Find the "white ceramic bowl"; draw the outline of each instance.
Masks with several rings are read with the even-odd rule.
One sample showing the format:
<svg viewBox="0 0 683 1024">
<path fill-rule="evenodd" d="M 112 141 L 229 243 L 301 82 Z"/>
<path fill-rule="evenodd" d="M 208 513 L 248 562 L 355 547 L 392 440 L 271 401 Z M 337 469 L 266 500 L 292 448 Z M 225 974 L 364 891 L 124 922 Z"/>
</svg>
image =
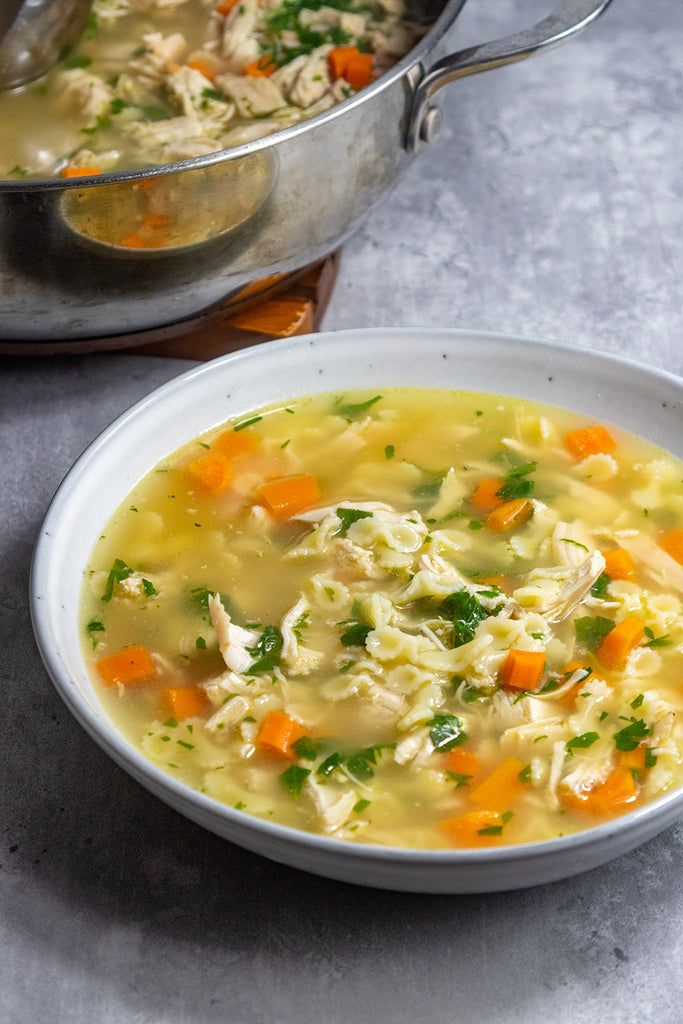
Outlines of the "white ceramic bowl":
<svg viewBox="0 0 683 1024">
<path fill-rule="evenodd" d="M 151 763 L 118 732 L 98 700 L 81 653 L 78 612 L 82 574 L 102 528 L 129 490 L 164 457 L 185 442 L 227 419 L 262 405 L 318 392 L 397 386 L 437 386 L 507 394 L 549 402 L 627 428 L 683 457 L 680 432 L 683 381 L 672 375 L 608 355 L 559 344 L 457 330 L 386 329 L 325 334 L 258 346 L 198 367 L 152 393 L 121 416 L 90 445 L 66 477 L 49 508 L 36 545 L 31 581 L 31 607 L 35 633 L 44 663 L 60 695 L 83 727 L 120 766 L 162 800 L 210 831 L 277 861 L 329 877 L 382 888 L 424 892 L 459 893 L 515 889 L 570 876 L 614 858 L 657 834 L 683 813 L 683 787 L 614 821 L 571 836 L 531 844 L 470 851 L 424 851 L 351 844 L 302 832 L 241 813 L 183 785 Z"/>
</svg>

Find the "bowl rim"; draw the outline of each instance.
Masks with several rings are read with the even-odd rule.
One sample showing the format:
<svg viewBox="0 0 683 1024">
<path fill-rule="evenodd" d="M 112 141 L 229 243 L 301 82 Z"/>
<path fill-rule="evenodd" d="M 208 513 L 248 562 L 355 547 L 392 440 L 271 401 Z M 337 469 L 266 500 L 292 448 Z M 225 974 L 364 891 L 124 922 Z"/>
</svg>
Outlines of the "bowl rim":
<svg viewBox="0 0 683 1024">
<path fill-rule="evenodd" d="M 457 328 L 425 327 L 374 327 L 325 332 L 251 346 L 198 365 L 178 375 L 132 404 L 93 438 L 68 470 L 50 501 L 38 531 L 30 566 L 29 589 L 30 615 L 36 643 L 47 673 L 57 692 L 81 726 L 116 763 L 154 795 L 175 807 L 191 804 L 202 812 L 202 824 L 216 818 L 281 845 L 300 846 L 327 856 L 354 861 L 397 862 L 412 866 L 457 867 L 512 864 L 521 860 L 534 860 L 597 846 L 624 832 L 638 831 L 638 826 L 656 818 L 670 818 L 670 808 L 683 802 L 683 783 L 652 801 L 617 818 L 566 836 L 520 844 L 511 844 L 479 849 L 418 849 L 351 842 L 309 832 L 242 812 L 197 790 L 169 774 L 148 759 L 120 732 L 102 705 L 98 715 L 64 669 L 50 625 L 47 601 L 42 600 L 37 581 L 43 579 L 51 556 L 51 534 L 81 474 L 104 446 L 116 441 L 116 436 L 154 403 L 206 375 L 215 373 L 225 366 L 251 359 L 255 354 L 285 358 L 291 349 L 312 345 L 330 345 L 377 336 L 413 337 L 417 334 L 453 343 L 475 339 L 483 345 L 505 342 L 517 348 L 540 349 L 550 354 L 561 351 L 591 363 L 615 366 L 673 386 L 683 399 L 683 377 L 662 368 L 648 366 L 635 359 L 570 343 L 508 333 Z"/>
</svg>

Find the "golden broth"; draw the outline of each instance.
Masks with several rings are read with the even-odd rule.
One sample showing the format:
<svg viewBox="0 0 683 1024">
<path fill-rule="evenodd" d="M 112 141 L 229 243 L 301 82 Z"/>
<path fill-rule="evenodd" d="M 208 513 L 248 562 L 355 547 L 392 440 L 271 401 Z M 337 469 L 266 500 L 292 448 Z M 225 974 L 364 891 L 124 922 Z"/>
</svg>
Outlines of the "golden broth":
<svg viewBox="0 0 683 1024">
<path fill-rule="evenodd" d="M 441 390 L 398 390 L 307 398 L 230 422 L 174 453 L 136 486 L 110 520 L 92 556 L 83 587 L 84 646 L 103 703 L 122 732 L 161 768 L 216 799 L 254 815 L 356 842 L 427 848 L 526 842 L 566 835 L 627 811 L 680 783 L 682 734 L 678 719 L 683 678 L 683 468 L 677 460 L 624 431 L 600 428 L 569 412 L 511 398 Z"/>
</svg>

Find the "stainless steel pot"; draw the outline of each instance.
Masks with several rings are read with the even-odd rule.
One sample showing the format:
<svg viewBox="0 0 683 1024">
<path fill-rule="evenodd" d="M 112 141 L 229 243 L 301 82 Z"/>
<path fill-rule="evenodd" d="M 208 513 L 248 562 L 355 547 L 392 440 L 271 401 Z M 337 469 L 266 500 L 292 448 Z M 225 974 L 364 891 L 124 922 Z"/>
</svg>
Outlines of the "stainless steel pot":
<svg viewBox="0 0 683 1024">
<path fill-rule="evenodd" d="M 466 0 L 448 0 L 428 33 L 411 52 L 375 84 L 321 115 L 255 142 L 204 157 L 137 171 L 103 174 L 93 178 L 0 183 L 0 337 L 20 351 L 37 342 L 63 342 L 64 351 L 86 346 L 84 339 L 101 338 L 100 348 L 129 344 L 132 332 L 142 341 L 154 329 L 210 313 L 247 284 L 261 278 L 307 266 L 335 250 L 391 188 L 418 151 L 434 137 L 441 114 L 432 99 L 442 87 L 455 79 L 516 61 L 560 43 L 586 27 L 608 6 L 610 0 L 564 0 L 554 13 L 527 31 L 439 58 L 446 34 Z M 150 188 L 161 191 L 175 218 L 172 246 L 143 251 L 111 241 L 137 216 Z"/>
</svg>

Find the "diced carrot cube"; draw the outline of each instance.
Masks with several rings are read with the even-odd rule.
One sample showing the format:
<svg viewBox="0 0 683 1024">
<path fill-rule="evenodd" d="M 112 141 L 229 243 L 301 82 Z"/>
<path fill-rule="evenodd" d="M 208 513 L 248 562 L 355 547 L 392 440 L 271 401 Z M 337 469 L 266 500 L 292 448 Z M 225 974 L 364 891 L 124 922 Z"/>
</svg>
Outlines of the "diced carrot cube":
<svg viewBox="0 0 683 1024">
<path fill-rule="evenodd" d="M 277 70 L 277 66 L 270 57 L 264 56 L 244 67 L 242 71 L 243 75 L 251 77 L 269 77 Z"/>
<path fill-rule="evenodd" d="M 127 648 L 97 661 L 97 669 L 104 686 L 112 686 L 117 684 L 130 685 L 144 682 L 152 678 L 156 673 L 156 665 L 149 652 L 145 647 L 139 645 Z"/>
<path fill-rule="evenodd" d="M 614 580 L 634 580 L 637 574 L 635 564 L 630 554 L 624 549 L 619 548 L 608 552 L 603 552 L 605 560 L 605 572 Z"/>
<path fill-rule="evenodd" d="M 258 442 L 254 436 L 247 430 L 236 431 L 233 429 L 224 432 L 217 437 L 213 443 L 212 447 L 226 457 L 232 459 L 238 456 L 255 452 L 258 448 Z"/>
<path fill-rule="evenodd" d="M 225 489 L 232 479 L 234 471 L 230 462 L 221 453 L 209 453 L 189 464 L 187 470 L 205 489 L 215 492 L 219 492 Z"/>
<path fill-rule="evenodd" d="M 282 711 L 275 711 L 269 713 L 263 720 L 257 738 L 257 745 L 265 752 L 278 755 L 294 761 L 296 756 L 292 748 L 292 744 L 305 735 L 306 731 L 300 723 Z"/>
<path fill-rule="evenodd" d="M 179 721 L 191 717 L 200 716 L 207 710 L 208 704 L 206 693 L 199 686 L 170 688 L 163 691 L 162 698 L 165 712 Z"/>
<path fill-rule="evenodd" d="M 528 690 L 535 690 L 539 685 L 543 675 L 546 659 L 545 652 L 530 651 L 515 649 L 510 649 L 501 671 L 500 678 L 501 685 L 511 689 Z"/>
<path fill-rule="evenodd" d="M 372 80 L 373 60 L 372 54 L 356 52 L 350 56 L 343 74 L 343 76 L 346 80 L 356 91 L 364 88 L 370 84 Z"/>
<path fill-rule="evenodd" d="M 354 46 L 341 46 L 329 51 L 327 57 L 330 76 L 333 80 L 343 77 L 349 62 L 352 56 L 360 51 Z"/>
<path fill-rule="evenodd" d="M 133 232 L 128 235 L 120 239 L 119 244 L 127 248 L 144 248 L 149 247 L 149 240 L 147 240 L 138 232 Z"/>
<path fill-rule="evenodd" d="M 510 809 L 520 794 L 524 785 L 518 776 L 525 766 L 517 757 L 510 757 L 500 765 L 485 779 L 475 788 L 470 791 L 470 798 L 473 803 L 486 810 L 503 812 Z"/>
<path fill-rule="evenodd" d="M 633 750 L 629 751 L 619 751 L 617 755 L 618 762 L 621 767 L 638 771 L 644 771 L 646 754 L 648 749 L 645 744 L 641 744 Z"/>
<path fill-rule="evenodd" d="M 497 495 L 497 491 L 503 486 L 503 481 L 499 478 L 484 478 L 478 484 L 471 497 L 471 502 L 474 507 L 482 511 L 491 511 L 504 504 L 504 500 Z"/>
<path fill-rule="evenodd" d="M 580 461 L 590 455 L 603 453 L 608 454 L 613 452 L 617 448 L 617 443 L 608 431 L 603 426 L 592 426 L 572 431 L 565 435 L 564 442 L 570 453 Z"/>
<path fill-rule="evenodd" d="M 644 635 L 644 625 L 640 619 L 629 616 L 616 625 L 604 638 L 597 650 L 597 656 L 604 667 L 618 671 L 623 671 L 631 651 L 640 643 Z"/>
<path fill-rule="evenodd" d="M 217 73 L 217 69 L 207 61 L 197 58 L 187 62 L 187 66 L 199 72 L 208 80 L 212 82 L 214 81 Z"/>
<path fill-rule="evenodd" d="M 572 811 L 596 816 L 620 812 L 637 799 L 638 793 L 638 786 L 629 768 L 621 766 L 613 771 L 604 782 L 598 784 L 589 789 L 578 792 L 566 786 L 560 786 L 559 793 L 563 805 Z"/>
<path fill-rule="evenodd" d="M 239 0 L 221 0 L 221 2 L 217 4 L 214 10 L 220 14 L 226 16 L 235 7 Z"/>
<path fill-rule="evenodd" d="M 94 176 L 101 173 L 101 168 L 94 166 L 84 166 L 80 167 L 76 166 L 65 166 L 60 173 L 61 178 L 73 178 L 87 176 Z"/>
<path fill-rule="evenodd" d="M 257 490 L 258 495 L 266 504 L 273 515 L 279 519 L 288 519 L 293 515 L 316 504 L 320 500 L 322 493 L 317 478 L 311 474 L 298 474 L 268 481 L 260 486 Z"/>
<path fill-rule="evenodd" d="M 449 819 L 442 820 L 440 824 L 441 829 L 454 846 L 466 848 L 499 845 L 502 841 L 503 821 L 501 815 L 494 811 L 477 810 L 464 813 Z"/>
<path fill-rule="evenodd" d="M 447 753 L 445 760 L 445 765 L 446 769 L 459 775 L 464 775 L 470 777 L 476 775 L 480 768 L 479 759 L 474 753 L 461 747 L 456 747 Z"/>
<path fill-rule="evenodd" d="M 676 529 L 668 532 L 660 536 L 658 543 L 660 547 L 676 561 L 683 566 L 683 529 Z"/>
<path fill-rule="evenodd" d="M 506 502 L 489 513 L 486 519 L 487 526 L 497 532 L 507 532 L 524 524 L 531 516 L 533 512 L 533 505 L 528 499 L 518 498 Z"/>
</svg>

